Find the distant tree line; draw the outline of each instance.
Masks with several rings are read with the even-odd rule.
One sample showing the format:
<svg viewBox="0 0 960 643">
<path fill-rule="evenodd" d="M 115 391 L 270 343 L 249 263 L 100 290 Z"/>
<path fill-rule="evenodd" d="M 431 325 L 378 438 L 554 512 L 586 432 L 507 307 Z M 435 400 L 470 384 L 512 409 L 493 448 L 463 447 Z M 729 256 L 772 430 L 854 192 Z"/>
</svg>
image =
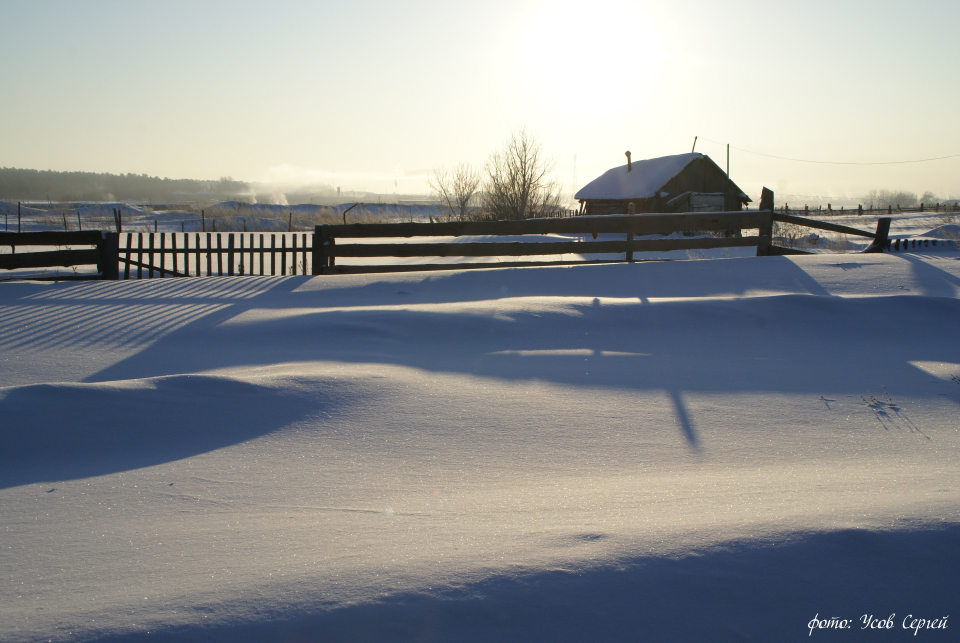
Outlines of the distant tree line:
<svg viewBox="0 0 960 643">
<path fill-rule="evenodd" d="M 918 207 L 920 203 L 931 205 L 949 200 L 928 191 L 918 197 L 916 193 L 905 191 L 877 190 L 870 190 L 863 198 L 865 207 L 869 209 L 880 209 L 889 207 L 898 208 L 911 208 Z"/>
<path fill-rule="evenodd" d="M 56 202 L 73 201 L 92 201 L 137 200 L 163 202 L 176 202 L 202 196 L 224 197 L 237 195 L 249 190 L 246 183 L 227 177 L 209 181 L 152 177 L 147 175 L 125 174 L 116 175 L 107 173 L 43 171 L 0 167 L 0 200 L 17 201 L 31 201 L 48 200 Z"/>
</svg>

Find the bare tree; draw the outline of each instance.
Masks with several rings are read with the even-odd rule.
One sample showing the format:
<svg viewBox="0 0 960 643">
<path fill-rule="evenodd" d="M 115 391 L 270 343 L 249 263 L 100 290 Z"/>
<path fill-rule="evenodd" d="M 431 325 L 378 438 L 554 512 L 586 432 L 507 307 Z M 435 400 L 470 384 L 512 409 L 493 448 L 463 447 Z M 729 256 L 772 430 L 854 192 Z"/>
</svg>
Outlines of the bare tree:
<svg viewBox="0 0 960 643">
<path fill-rule="evenodd" d="M 555 166 L 555 160 L 545 158 L 541 144 L 525 130 L 521 129 L 510 136 L 502 150 L 492 155 L 485 166 L 486 178 L 483 194 L 485 212 L 499 219 L 513 220 L 539 217 L 558 211 L 561 207 L 560 185 L 549 177 Z"/>
<path fill-rule="evenodd" d="M 475 200 L 482 178 L 480 172 L 468 164 L 461 163 L 449 171 L 443 167 L 434 169 L 427 182 L 437 196 L 446 219 L 463 221 L 468 219 L 471 202 Z"/>
</svg>

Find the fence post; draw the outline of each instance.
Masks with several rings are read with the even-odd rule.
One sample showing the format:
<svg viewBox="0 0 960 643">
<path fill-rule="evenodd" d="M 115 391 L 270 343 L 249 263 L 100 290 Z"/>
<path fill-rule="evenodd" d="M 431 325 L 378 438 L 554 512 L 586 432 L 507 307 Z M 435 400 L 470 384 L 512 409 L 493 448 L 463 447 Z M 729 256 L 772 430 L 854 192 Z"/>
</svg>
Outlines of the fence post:
<svg viewBox="0 0 960 643">
<path fill-rule="evenodd" d="M 323 269 L 325 266 L 325 258 L 324 245 L 326 236 L 322 225 L 315 226 L 312 254 L 312 267 L 311 274 L 316 275 L 323 274 Z"/>
<path fill-rule="evenodd" d="M 292 251 L 291 270 L 291 274 L 296 275 L 297 261 L 297 236 L 292 234 L 292 245 L 293 253 Z"/>
<path fill-rule="evenodd" d="M 772 244 L 773 222 L 773 212 L 770 212 L 766 221 L 758 228 L 759 240 L 757 250 L 757 256 L 769 256 Z"/>
<path fill-rule="evenodd" d="M 132 246 L 132 241 L 133 237 L 132 233 L 128 232 L 126 239 L 125 256 L 126 260 L 124 270 L 124 279 L 129 281 L 130 277 L 130 262 L 131 254 L 130 249 Z M 121 233 L 118 232 L 118 238 Z"/>
<path fill-rule="evenodd" d="M 149 237 L 149 252 L 148 257 L 149 265 L 149 271 L 148 278 L 153 279 L 154 267 L 153 265 L 154 259 L 155 239 L 153 234 L 147 233 Z"/>
<path fill-rule="evenodd" d="M 159 267 L 160 269 L 158 273 L 159 278 L 165 278 L 165 273 L 164 271 L 165 267 L 165 259 L 166 253 L 164 252 L 165 248 L 165 233 L 159 233 L 160 238 Z"/>
<path fill-rule="evenodd" d="M 867 253 L 882 253 L 888 242 L 889 230 L 891 222 L 891 218 L 887 217 L 882 217 L 878 219 L 878 224 L 874 239 L 870 245 L 862 252 Z"/>
<path fill-rule="evenodd" d="M 765 211 L 768 215 L 762 225 L 758 227 L 759 240 L 757 248 L 757 256 L 769 256 L 772 240 L 774 205 L 774 192 L 763 186 L 759 207 L 759 211 Z"/>
<path fill-rule="evenodd" d="M 119 233 L 101 233 L 102 237 L 98 245 L 98 249 L 100 253 L 100 260 L 98 263 L 98 270 L 103 280 L 119 280 Z"/>
</svg>

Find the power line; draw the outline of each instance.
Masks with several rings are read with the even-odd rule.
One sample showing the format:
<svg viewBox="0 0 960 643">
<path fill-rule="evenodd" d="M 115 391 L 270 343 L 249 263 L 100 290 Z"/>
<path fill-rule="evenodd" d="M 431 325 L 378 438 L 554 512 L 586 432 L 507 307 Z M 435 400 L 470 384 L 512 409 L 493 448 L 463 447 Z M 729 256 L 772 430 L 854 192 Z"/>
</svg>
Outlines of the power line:
<svg viewBox="0 0 960 643">
<path fill-rule="evenodd" d="M 960 157 L 960 154 L 951 155 L 931 158 L 899 161 L 877 162 L 841 162 L 791 158 L 752 151 L 737 147 L 731 145 L 731 148 L 740 151 L 751 154 L 788 161 L 818 164 L 867 166 L 882 165 L 908 164 L 944 160 Z M 726 144 L 704 138 L 703 140 L 720 145 Z"/>
</svg>

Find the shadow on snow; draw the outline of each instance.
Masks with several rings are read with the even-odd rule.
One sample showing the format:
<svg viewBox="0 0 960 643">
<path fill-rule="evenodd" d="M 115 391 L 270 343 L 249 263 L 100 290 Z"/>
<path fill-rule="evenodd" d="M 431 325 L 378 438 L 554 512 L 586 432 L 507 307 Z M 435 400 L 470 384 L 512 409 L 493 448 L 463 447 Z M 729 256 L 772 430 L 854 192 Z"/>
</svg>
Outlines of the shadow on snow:
<svg viewBox="0 0 960 643">
<path fill-rule="evenodd" d="M 404 593 L 341 608 L 331 607 L 318 596 L 313 607 L 290 608 L 290 613 L 260 621 L 179 628 L 101 638 L 102 643 L 133 643 L 143 641 L 271 641 L 295 643 L 346 641 L 794 641 L 810 640 L 810 619 L 847 619 L 847 630 L 824 629 L 812 631 L 812 639 L 830 641 L 916 640 L 912 630 L 902 628 L 905 617 L 936 619 L 955 615 L 956 580 L 960 572 L 960 525 L 881 531 L 854 529 L 802 535 L 784 543 L 733 542 L 716 549 L 675 557 L 642 557 L 573 570 L 539 570 L 494 576 L 477 582 L 416 593 Z M 861 630 L 863 615 L 884 619 L 894 614 L 892 630 Z M 927 630 L 921 634 L 946 641 L 957 626 L 949 618 L 946 630 Z M 588 547 L 597 537 L 590 535 L 577 546 Z"/>
</svg>

